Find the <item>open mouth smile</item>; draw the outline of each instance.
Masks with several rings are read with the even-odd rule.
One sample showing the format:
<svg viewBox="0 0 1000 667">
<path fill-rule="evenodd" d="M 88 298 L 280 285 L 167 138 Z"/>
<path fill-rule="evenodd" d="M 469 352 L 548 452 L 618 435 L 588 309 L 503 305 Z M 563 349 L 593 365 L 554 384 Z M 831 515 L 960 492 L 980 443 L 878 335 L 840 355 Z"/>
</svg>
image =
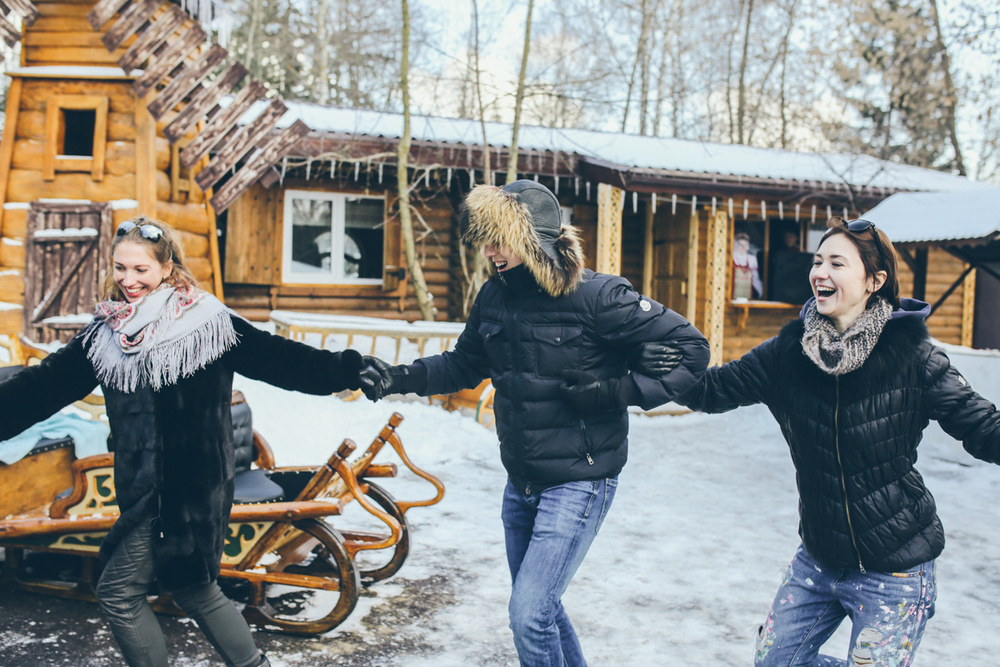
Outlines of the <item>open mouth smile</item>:
<svg viewBox="0 0 1000 667">
<path fill-rule="evenodd" d="M 509 262 L 503 261 L 501 262 L 494 262 L 495 266 L 498 271 L 502 271 L 506 270 L 508 263 Z"/>
<path fill-rule="evenodd" d="M 826 298 L 832 296 L 836 292 L 835 288 L 824 286 L 816 286 L 816 292 L 817 298 Z"/>
</svg>

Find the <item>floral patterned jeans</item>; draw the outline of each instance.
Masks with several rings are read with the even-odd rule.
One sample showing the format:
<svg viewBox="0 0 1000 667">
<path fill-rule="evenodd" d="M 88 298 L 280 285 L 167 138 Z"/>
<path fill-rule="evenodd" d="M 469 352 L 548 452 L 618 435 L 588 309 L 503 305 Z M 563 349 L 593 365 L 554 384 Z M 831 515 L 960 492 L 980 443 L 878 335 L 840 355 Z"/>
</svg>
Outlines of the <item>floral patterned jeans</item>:
<svg viewBox="0 0 1000 667">
<path fill-rule="evenodd" d="M 911 665 L 928 619 L 933 616 L 936 597 L 935 566 L 933 560 L 902 572 L 861 572 L 857 570 L 831 570 L 819 564 L 800 546 L 776 595 L 766 621 L 759 631 L 755 659 L 756 667 L 828 666 L 841 667 L 869 666 L 886 667 L 907 667 Z M 820 655 L 819 650 L 847 616 L 852 620 L 852 632 L 846 660 Z"/>
</svg>

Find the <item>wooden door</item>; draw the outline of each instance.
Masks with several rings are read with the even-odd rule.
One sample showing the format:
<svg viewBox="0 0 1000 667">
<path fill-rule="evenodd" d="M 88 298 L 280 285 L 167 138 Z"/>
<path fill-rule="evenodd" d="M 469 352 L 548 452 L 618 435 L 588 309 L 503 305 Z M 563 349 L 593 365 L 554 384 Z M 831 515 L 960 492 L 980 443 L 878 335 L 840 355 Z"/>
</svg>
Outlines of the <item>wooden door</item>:
<svg viewBox="0 0 1000 667">
<path fill-rule="evenodd" d="M 653 234 L 653 259 L 652 292 L 651 297 L 678 313 L 686 316 L 688 309 L 690 268 L 689 259 L 690 217 L 688 213 L 679 211 L 674 215 L 668 210 L 655 216 Z"/>
<path fill-rule="evenodd" d="M 109 251 L 112 240 L 112 211 L 109 203 L 69 203 L 31 202 L 27 223 L 24 314 L 24 334 L 38 342 L 67 341 L 88 321 L 100 296 L 100 284 L 110 267 Z"/>
</svg>

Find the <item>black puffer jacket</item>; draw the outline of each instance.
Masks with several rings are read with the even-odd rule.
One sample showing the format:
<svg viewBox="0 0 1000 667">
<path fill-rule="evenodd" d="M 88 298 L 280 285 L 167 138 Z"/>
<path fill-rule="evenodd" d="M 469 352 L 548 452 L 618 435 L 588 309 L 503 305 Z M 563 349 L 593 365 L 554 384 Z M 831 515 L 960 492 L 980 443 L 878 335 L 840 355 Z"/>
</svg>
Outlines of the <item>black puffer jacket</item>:
<svg viewBox="0 0 1000 667">
<path fill-rule="evenodd" d="M 233 497 L 233 432 L 230 405 L 234 372 L 283 388 L 321 395 L 359 386 L 357 376 L 362 358 L 355 352 L 333 354 L 263 332 L 241 318 L 231 318 L 240 340 L 236 346 L 198 372 L 158 391 L 142 386 L 131 394 L 103 387 L 115 451 L 115 485 L 121 516 L 102 543 L 101 556 L 106 559 L 120 539 L 139 522 L 158 518 L 164 538 L 155 540 L 153 551 L 160 586 L 171 591 L 216 579 Z M 92 391 L 98 383 L 81 335 L 63 348 L 0 384 L 0 439 L 7 439 Z"/>
<path fill-rule="evenodd" d="M 494 406 L 503 464 L 513 480 L 546 485 L 618 475 L 626 461 L 628 422 L 626 409 L 600 414 L 579 414 L 566 403 L 560 390 L 563 370 L 586 370 L 601 378 L 618 378 L 628 375 L 627 357 L 646 341 L 666 341 L 684 354 L 679 368 L 657 379 L 632 372 L 625 381 L 630 383 L 631 403 L 650 408 L 665 403 L 694 384 L 707 364 L 709 353 L 706 339 L 680 315 L 638 294 L 624 278 L 585 271 L 575 290 L 553 297 L 542 291 L 523 265 L 490 279 L 480 292 L 454 350 L 418 361 L 427 368 L 427 393 L 444 393 L 475 386 L 489 376 L 496 390 Z"/>
<path fill-rule="evenodd" d="M 807 551 L 824 566 L 888 572 L 901 571 L 937 557 L 944 548 L 944 536 L 934 500 L 914 466 L 923 431 L 932 418 L 977 458 L 1000 464 L 1000 415 L 991 403 L 974 392 L 951 364 L 943 350 L 931 343 L 923 320 L 929 310 L 924 303 L 904 298 L 904 309 L 894 312 L 867 360 L 859 369 L 838 377 L 824 373 L 804 353 L 800 344 L 804 327 L 802 319 L 788 323 L 778 336 L 759 345 L 738 360 L 710 369 L 696 387 L 677 401 L 704 412 L 721 412 L 756 403 L 765 403 L 775 417 L 790 448 L 800 499 L 800 534 Z"/>
</svg>

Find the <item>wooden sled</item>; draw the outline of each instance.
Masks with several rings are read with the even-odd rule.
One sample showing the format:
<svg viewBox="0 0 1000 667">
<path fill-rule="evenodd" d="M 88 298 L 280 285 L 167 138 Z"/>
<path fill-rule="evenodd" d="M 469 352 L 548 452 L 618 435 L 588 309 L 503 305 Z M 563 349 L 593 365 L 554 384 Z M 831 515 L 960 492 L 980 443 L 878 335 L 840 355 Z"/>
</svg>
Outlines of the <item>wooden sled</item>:
<svg viewBox="0 0 1000 667">
<path fill-rule="evenodd" d="M 260 629 L 315 636 L 341 624 L 355 608 L 362 584 L 382 580 L 397 572 L 408 555 L 409 536 L 404 515 L 409 508 L 434 504 L 444 498 L 441 482 L 412 463 L 395 431 L 403 417 L 395 412 L 367 449 L 352 461 L 356 445 L 347 438 L 321 467 L 275 467 L 273 451 L 252 427 L 249 408 L 240 392 L 234 392 L 232 408 L 237 462 L 234 506 L 221 562 L 221 584 L 235 601 L 243 604 L 243 615 Z M 69 464 L 66 456 L 31 462 L 29 457 L 11 466 L 0 466 L 0 488 L 23 471 L 10 470 L 27 461 L 36 479 L 65 479 L 68 464 L 69 489 L 55 497 L 33 488 L 23 493 L 32 499 L 13 516 L 0 515 L 0 546 L 7 551 L 2 577 L 20 588 L 72 598 L 92 600 L 92 568 L 104 536 L 119 516 L 114 486 L 113 453 L 79 459 Z M 373 461 L 385 444 L 389 444 L 408 468 L 435 487 L 432 499 L 399 502 L 369 479 L 396 476 L 395 464 L 378 464 Z M 351 529 L 342 514 L 352 501 L 376 528 Z M 39 574 L 33 563 L 38 557 L 63 560 L 61 579 Z M 359 567 L 355 559 L 361 551 L 386 553 L 377 567 Z M 153 604 L 158 611 L 181 613 L 162 595 Z"/>
</svg>

